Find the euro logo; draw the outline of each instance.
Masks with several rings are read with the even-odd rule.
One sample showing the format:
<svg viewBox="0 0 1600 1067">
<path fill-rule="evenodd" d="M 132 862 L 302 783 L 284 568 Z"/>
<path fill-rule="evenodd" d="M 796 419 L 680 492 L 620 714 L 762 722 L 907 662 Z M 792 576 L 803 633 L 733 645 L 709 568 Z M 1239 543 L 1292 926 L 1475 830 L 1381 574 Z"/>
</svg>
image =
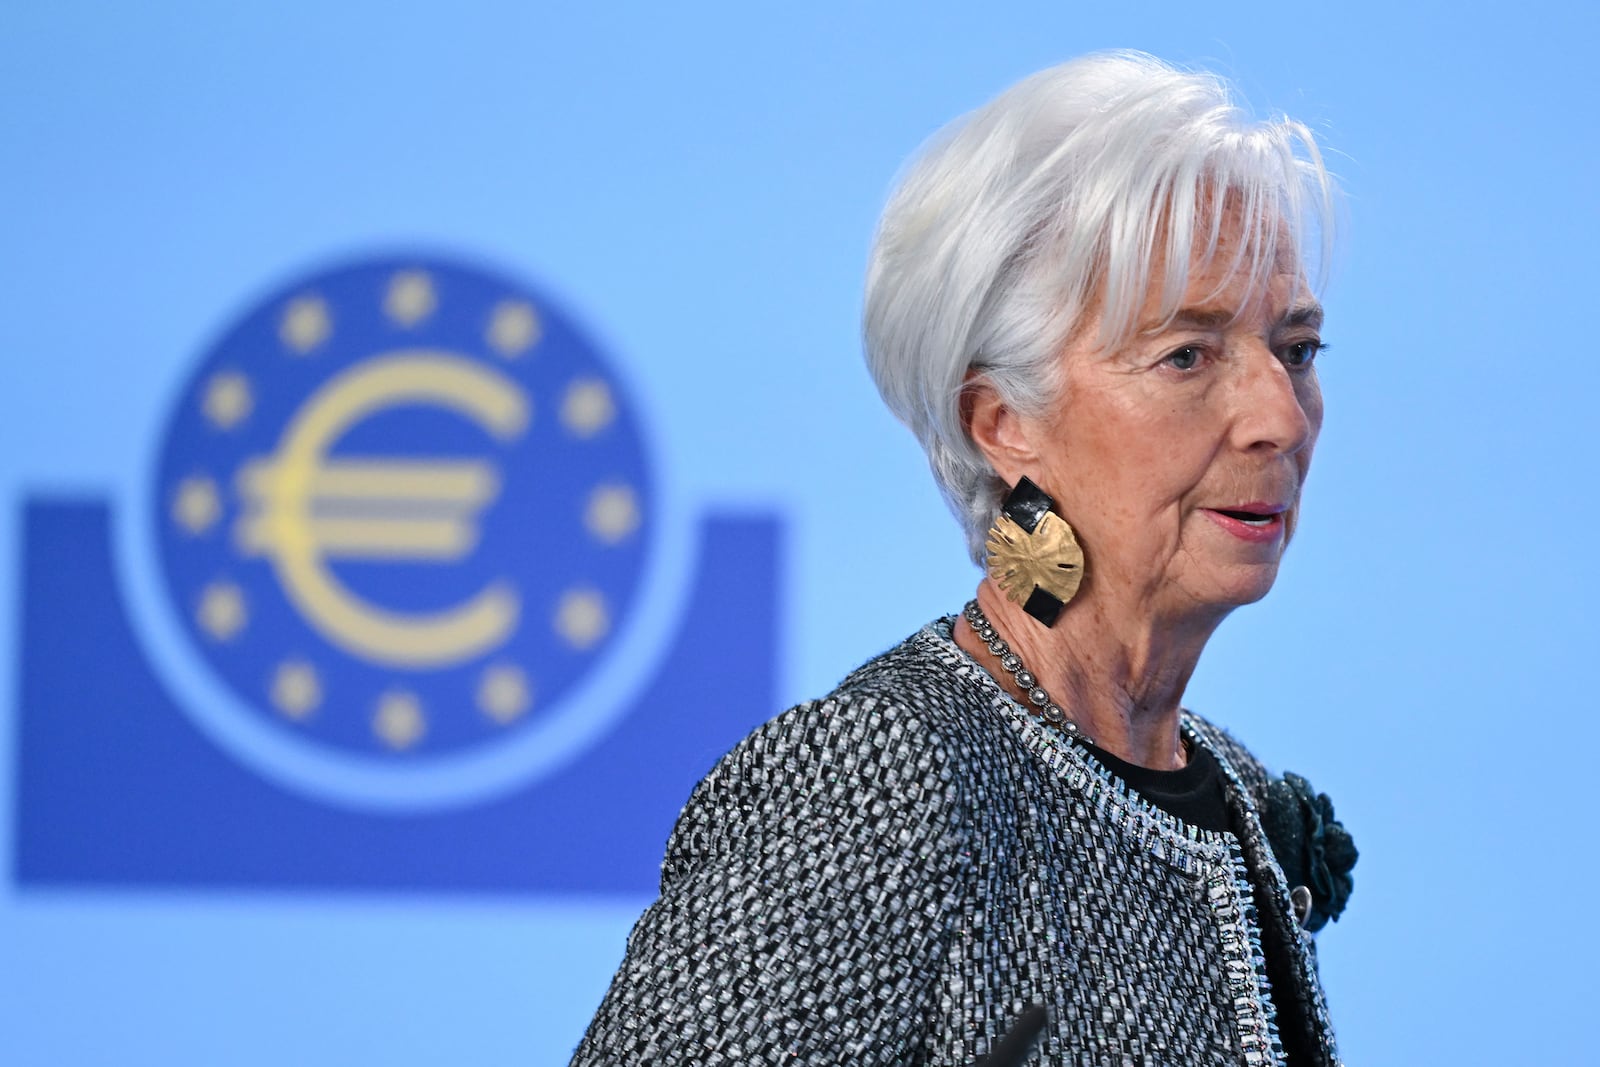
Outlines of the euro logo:
<svg viewBox="0 0 1600 1067">
<path fill-rule="evenodd" d="M 480 751 L 561 714 L 563 698 L 600 662 L 639 594 L 651 529 L 651 480 L 644 443 L 623 389 L 593 346 L 548 299 L 469 267 L 421 261 L 369 264 L 310 278 L 249 316 L 215 347 L 180 399 L 163 455 L 158 533 L 171 605 L 207 662 L 251 715 L 297 741 L 381 762 Z"/>
<path fill-rule="evenodd" d="M 522 390 L 503 375 L 443 353 L 407 352 L 370 361 L 335 378 L 311 397 L 287 428 L 274 456 L 247 464 L 238 483 L 246 508 L 237 541 L 243 554 L 269 557 L 285 592 L 304 617 L 331 644 L 370 661 L 402 667 L 434 667 L 468 660 L 503 644 L 517 621 L 520 603 L 513 585 L 499 578 L 462 605 L 430 615 L 405 614 L 367 603 L 343 586 L 325 564 L 330 559 L 450 562 L 460 559 L 477 544 L 477 514 L 499 494 L 496 468 L 483 460 L 400 460 L 382 457 L 328 458 L 329 448 L 363 417 L 407 403 L 424 403 L 459 412 L 499 441 L 512 442 L 526 430 L 529 408 Z"/>
</svg>

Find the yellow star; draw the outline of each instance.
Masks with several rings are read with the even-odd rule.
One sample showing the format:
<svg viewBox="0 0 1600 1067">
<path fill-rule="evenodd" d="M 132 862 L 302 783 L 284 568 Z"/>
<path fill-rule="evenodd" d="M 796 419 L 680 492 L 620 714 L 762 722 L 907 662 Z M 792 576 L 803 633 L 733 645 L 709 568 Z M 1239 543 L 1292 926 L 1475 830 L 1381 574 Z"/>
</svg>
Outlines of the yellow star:
<svg viewBox="0 0 1600 1067">
<path fill-rule="evenodd" d="M 631 488 L 625 485 L 601 485 L 591 493 L 586 507 L 584 519 L 585 525 L 592 534 L 606 543 L 615 544 L 636 530 L 640 522 L 640 514 L 636 496 Z"/>
<path fill-rule="evenodd" d="M 212 376 L 206 387 L 202 401 L 202 410 L 207 419 L 220 430 L 230 430 L 248 417 L 253 407 L 253 396 L 249 379 L 243 374 L 235 372 L 220 372 Z"/>
<path fill-rule="evenodd" d="M 405 271 L 395 274 L 391 280 L 384 302 L 384 312 L 391 320 L 404 327 L 411 327 L 428 316 L 436 309 L 437 300 L 431 277 L 424 271 Z"/>
<path fill-rule="evenodd" d="M 588 589 L 573 589 L 563 595 L 558 606 L 555 622 L 556 631 L 573 647 L 581 650 L 592 647 L 609 629 L 609 617 L 603 597 L 596 591 Z"/>
<path fill-rule="evenodd" d="M 216 581 L 208 584 L 203 590 L 196 613 L 196 624 L 207 634 L 215 640 L 225 642 L 231 640 L 248 624 L 248 613 L 242 591 L 236 584 L 224 581 Z"/>
<path fill-rule="evenodd" d="M 615 416 L 615 407 L 611 393 L 605 382 L 597 379 L 582 379 L 572 383 L 567 390 L 562 403 L 560 416 L 563 423 L 574 435 L 585 438 L 592 436 L 610 423 Z"/>
<path fill-rule="evenodd" d="M 393 690 L 381 696 L 373 721 L 373 729 L 378 738 L 391 748 L 398 751 L 410 748 L 422 737 L 426 730 L 426 722 L 420 702 L 414 694 L 403 690 Z"/>
<path fill-rule="evenodd" d="M 192 535 L 197 536 L 209 531 L 221 516 L 221 504 L 218 490 L 214 481 L 207 476 L 197 475 L 182 479 L 173 497 L 172 519 Z"/>
<path fill-rule="evenodd" d="M 482 674 L 476 696 L 479 709 L 502 725 L 508 724 L 526 712 L 531 702 L 531 695 L 525 673 L 516 665 L 502 664 L 487 668 Z"/>
<path fill-rule="evenodd" d="M 275 672 L 271 689 L 271 701 L 278 710 L 291 719 L 302 720 L 318 708 L 323 696 L 318 673 L 312 665 L 304 660 L 294 659 L 281 662 Z"/>
<path fill-rule="evenodd" d="M 303 296 L 291 301 L 280 320 L 279 335 L 281 341 L 297 355 L 304 355 L 324 342 L 331 335 L 331 319 L 326 301 L 316 296 Z"/>
<path fill-rule="evenodd" d="M 522 301 L 502 301 L 494 310 L 486 335 L 487 343 L 506 359 L 518 358 L 530 347 L 538 342 L 542 334 L 542 325 L 535 311 L 530 304 Z"/>
</svg>

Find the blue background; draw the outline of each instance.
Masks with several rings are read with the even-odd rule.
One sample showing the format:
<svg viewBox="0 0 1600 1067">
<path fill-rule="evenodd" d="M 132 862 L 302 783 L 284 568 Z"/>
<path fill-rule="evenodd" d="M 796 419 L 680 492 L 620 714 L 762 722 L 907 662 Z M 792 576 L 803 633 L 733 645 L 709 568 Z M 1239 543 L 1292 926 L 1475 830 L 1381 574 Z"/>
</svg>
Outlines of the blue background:
<svg viewBox="0 0 1600 1067">
<path fill-rule="evenodd" d="M 1592 374 L 1587 364 L 1597 230 L 1592 65 L 1597 16 L 1575 5 L 1346 4 L 1336 8 L 1036 3 L 736 5 L 282 4 L 10 4 L 0 16 L 0 282 L 0 718 L 0 855 L 13 855 L 21 500 L 26 492 L 82 493 L 123 508 L 149 491 L 150 456 L 178 391 L 220 326 L 285 278 L 373 249 L 453 248 L 543 283 L 597 335 L 646 416 L 669 508 L 776 510 L 787 524 L 778 703 L 822 693 L 851 665 L 964 599 L 976 579 L 912 442 L 879 405 L 859 361 L 856 321 L 866 242 L 893 173 L 926 134 L 1028 72 L 1091 48 L 1136 47 L 1232 75 L 1258 110 L 1286 110 L 1318 129 L 1347 188 L 1352 226 L 1328 304 L 1327 419 L 1296 548 L 1272 597 L 1228 622 L 1206 655 L 1188 701 L 1333 795 L 1363 851 L 1350 912 L 1320 936 L 1324 976 L 1346 1056 L 1353 1064 L 1591 1062 L 1594 848 L 1589 839 L 1596 581 Z M 25 888 L 0 881 L 0 1026 L 7 1062 L 62 1064 L 563 1063 L 599 998 L 643 897 Z M 886 497 L 901 526 L 853 523 L 862 496 Z"/>
</svg>

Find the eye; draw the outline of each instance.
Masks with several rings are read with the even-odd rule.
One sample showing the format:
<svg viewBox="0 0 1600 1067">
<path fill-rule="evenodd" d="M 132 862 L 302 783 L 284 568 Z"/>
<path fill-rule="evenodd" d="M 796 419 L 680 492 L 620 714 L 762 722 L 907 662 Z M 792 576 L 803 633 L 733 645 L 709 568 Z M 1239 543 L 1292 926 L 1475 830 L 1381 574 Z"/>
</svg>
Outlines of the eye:
<svg viewBox="0 0 1600 1067">
<path fill-rule="evenodd" d="M 1164 361 L 1179 371 L 1192 370 L 1198 365 L 1202 355 L 1201 349 L 1195 346 L 1187 346 L 1169 354 Z"/>
<path fill-rule="evenodd" d="M 1311 365 L 1318 353 L 1330 347 L 1319 340 L 1305 340 L 1290 345 L 1283 349 L 1280 356 L 1285 365 L 1291 368 L 1303 368 Z"/>
</svg>

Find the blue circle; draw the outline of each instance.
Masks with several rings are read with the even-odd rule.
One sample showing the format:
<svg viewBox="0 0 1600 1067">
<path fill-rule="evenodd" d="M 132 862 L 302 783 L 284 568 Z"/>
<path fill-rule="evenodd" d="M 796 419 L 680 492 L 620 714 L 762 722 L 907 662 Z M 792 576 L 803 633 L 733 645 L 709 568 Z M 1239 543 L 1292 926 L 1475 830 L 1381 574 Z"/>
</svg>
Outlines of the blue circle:
<svg viewBox="0 0 1600 1067">
<path fill-rule="evenodd" d="M 655 514 L 647 454 L 631 399 L 594 343 L 547 295 L 482 269 L 430 256 L 371 260 L 301 278 L 248 310 L 206 355 L 182 391 L 161 450 L 152 512 L 164 587 L 194 646 L 243 707 L 278 731 L 336 752 L 392 763 L 480 751 L 539 726 L 602 660 L 639 595 Z M 448 624 L 486 597 L 502 609 L 495 624 L 466 631 Z M 330 424 L 308 460 L 295 445 L 317 438 L 319 420 Z"/>
</svg>

